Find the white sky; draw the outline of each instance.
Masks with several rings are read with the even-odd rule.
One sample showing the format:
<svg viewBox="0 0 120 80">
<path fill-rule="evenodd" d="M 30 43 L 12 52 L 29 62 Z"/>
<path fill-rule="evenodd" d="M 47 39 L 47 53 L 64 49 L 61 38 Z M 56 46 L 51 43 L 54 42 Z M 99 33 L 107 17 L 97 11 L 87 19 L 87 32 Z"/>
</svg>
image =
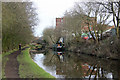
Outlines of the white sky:
<svg viewBox="0 0 120 80">
<path fill-rule="evenodd" d="M 39 20 L 40 20 L 38 24 L 35 29 L 35 36 L 41 36 L 42 34 L 43 29 L 47 27 L 54 26 L 55 26 L 55 18 L 60 17 L 62 17 L 63 16 L 65 11 L 70 9 L 74 6 L 74 2 L 82 1 L 80 0 L 30 0 L 34 2 L 33 3 L 34 7 L 38 10 L 35 11 L 37 11 Z"/>
</svg>

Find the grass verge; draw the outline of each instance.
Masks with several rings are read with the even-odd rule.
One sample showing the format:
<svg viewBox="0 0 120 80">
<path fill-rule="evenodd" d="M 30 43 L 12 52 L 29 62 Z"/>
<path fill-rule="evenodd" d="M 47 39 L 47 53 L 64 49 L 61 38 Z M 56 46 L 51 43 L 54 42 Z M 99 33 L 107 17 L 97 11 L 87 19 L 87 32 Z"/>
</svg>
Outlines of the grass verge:
<svg viewBox="0 0 120 80">
<path fill-rule="evenodd" d="M 19 72 L 20 78 L 56 78 L 54 77 L 45 71 L 36 64 L 32 59 L 29 54 L 29 48 L 28 48 L 23 51 L 22 52 L 17 58 L 17 59 L 19 63 Z"/>
</svg>

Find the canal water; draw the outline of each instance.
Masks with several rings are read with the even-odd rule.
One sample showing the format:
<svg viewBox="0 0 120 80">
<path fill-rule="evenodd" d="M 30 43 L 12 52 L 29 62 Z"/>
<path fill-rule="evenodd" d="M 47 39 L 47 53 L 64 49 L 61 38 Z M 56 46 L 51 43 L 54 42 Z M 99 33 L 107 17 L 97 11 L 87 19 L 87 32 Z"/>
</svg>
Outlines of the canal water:
<svg viewBox="0 0 120 80">
<path fill-rule="evenodd" d="M 48 52 L 36 54 L 31 53 L 31 56 L 35 63 L 36 63 L 47 72 L 54 76 L 54 77 L 59 78 L 105 78 L 118 79 L 120 75 L 119 72 L 120 69 L 119 68 L 118 61 L 111 60 L 99 59 L 95 57 L 93 57 L 86 55 L 82 54 L 78 56 L 75 56 L 76 53 L 68 52 L 61 52 L 65 54 L 60 55 L 56 54 L 60 52 L 55 52 L 51 50 L 46 51 Z"/>
</svg>

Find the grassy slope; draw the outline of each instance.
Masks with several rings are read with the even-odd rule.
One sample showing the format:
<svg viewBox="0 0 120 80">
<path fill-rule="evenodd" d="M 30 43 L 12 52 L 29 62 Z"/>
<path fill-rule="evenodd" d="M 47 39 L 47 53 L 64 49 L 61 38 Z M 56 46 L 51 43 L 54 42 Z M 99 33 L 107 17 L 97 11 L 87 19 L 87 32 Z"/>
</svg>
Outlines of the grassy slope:
<svg viewBox="0 0 120 80">
<path fill-rule="evenodd" d="M 31 58 L 29 54 L 29 48 L 25 49 L 27 50 L 22 51 L 22 55 L 21 53 L 17 58 L 19 63 L 20 64 L 19 69 L 20 78 L 56 78 L 50 75 L 50 74 L 46 72 L 35 63 Z"/>
</svg>

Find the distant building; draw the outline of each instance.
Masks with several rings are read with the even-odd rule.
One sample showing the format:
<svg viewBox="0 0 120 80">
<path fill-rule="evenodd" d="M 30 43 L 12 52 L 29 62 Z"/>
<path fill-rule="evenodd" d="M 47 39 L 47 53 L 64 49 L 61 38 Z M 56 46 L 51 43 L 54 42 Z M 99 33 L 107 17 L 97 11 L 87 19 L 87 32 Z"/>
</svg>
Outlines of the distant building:
<svg viewBox="0 0 120 80">
<path fill-rule="evenodd" d="M 93 26 L 90 24 L 97 23 L 96 21 L 95 23 L 95 17 L 88 17 L 88 19 L 87 20 L 82 22 L 81 27 L 82 25 L 81 30 L 81 32 L 86 33 L 84 32 L 89 32 L 89 29 L 90 27 L 90 31 L 94 30 L 93 29 Z M 88 27 L 88 22 L 89 24 L 89 28 Z M 87 17 L 86 15 L 85 17 Z"/>
<path fill-rule="evenodd" d="M 89 30 L 90 27 L 90 31 L 94 30 L 93 29 L 93 27 L 91 26 L 89 26 L 89 29 L 88 26 L 87 25 L 81 28 L 82 33 L 83 32 L 89 32 Z"/>
<path fill-rule="evenodd" d="M 64 18 L 56 18 L 56 27 L 59 27 L 63 22 Z"/>
</svg>

